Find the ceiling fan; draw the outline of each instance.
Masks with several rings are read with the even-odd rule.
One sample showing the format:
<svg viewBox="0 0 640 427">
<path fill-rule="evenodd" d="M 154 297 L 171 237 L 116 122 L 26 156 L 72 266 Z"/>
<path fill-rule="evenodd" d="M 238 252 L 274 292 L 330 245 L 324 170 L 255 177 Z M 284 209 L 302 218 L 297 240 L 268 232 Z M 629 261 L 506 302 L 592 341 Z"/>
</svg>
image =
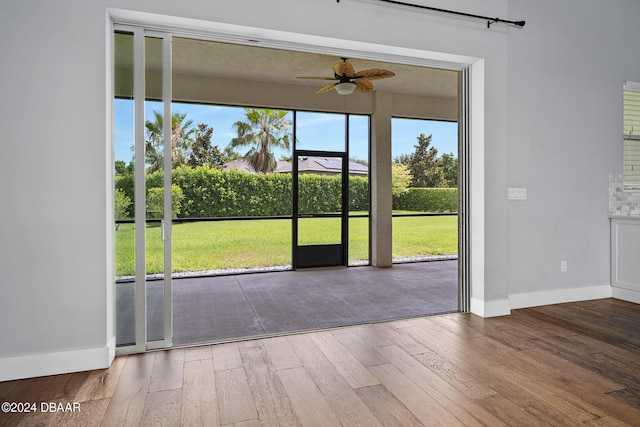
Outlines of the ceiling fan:
<svg viewBox="0 0 640 427">
<path fill-rule="evenodd" d="M 341 95 L 346 95 L 351 94 L 354 90 L 365 93 L 371 93 L 373 90 L 373 84 L 371 80 L 383 79 L 395 76 L 395 73 L 382 69 L 370 69 L 357 72 L 356 73 L 351 63 L 347 62 L 347 58 L 341 58 L 343 62 L 339 62 L 333 65 L 334 77 L 297 77 L 301 79 L 324 80 L 337 80 L 337 82 L 325 86 L 316 91 L 316 94 L 327 92 L 334 89 Z"/>
</svg>

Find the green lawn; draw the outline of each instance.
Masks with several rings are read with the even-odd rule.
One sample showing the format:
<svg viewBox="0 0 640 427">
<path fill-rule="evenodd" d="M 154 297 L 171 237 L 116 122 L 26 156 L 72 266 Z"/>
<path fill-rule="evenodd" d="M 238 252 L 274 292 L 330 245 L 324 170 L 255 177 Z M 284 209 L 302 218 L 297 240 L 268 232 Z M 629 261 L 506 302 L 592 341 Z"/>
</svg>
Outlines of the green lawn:
<svg viewBox="0 0 640 427">
<path fill-rule="evenodd" d="M 457 216 L 407 217 L 394 217 L 392 222 L 393 238 L 392 255 L 394 259 L 413 256 L 425 256 L 457 254 L 458 248 L 458 233 Z"/>
<path fill-rule="evenodd" d="M 243 268 L 284 265 L 291 264 L 291 220 L 243 220 L 184 223 L 173 225 L 172 264 L 174 272 L 194 271 L 229 268 Z M 436 216 L 432 217 L 393 217 L 393 258 L 421 255 L 457 254 L 457 216 Z M 339 243 L 338 218 L 314 218 L 300 221 L 299 244 Z M 134 224 L 121 224 L 116 232 L 116 277 L 134 275 Z M 350 263 L 368 259 L 368 218 L 351 218 L 349 225 L 349 253 Z M 146 231 L 146 257 L 147 273 L 161 272 L 163 267 L 163 252 L 159 226 L 149 225 Z"/>
</svg>

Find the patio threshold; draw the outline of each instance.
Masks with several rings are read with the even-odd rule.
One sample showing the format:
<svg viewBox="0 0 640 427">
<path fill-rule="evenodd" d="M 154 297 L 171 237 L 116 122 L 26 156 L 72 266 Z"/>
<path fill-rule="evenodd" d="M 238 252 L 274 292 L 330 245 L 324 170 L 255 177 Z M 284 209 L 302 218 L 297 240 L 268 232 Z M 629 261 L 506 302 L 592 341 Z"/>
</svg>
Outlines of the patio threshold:
<svg viewBox="0 0 640 427">
<path fill-rule="evenodd" d="M 283 265 L 258 267 L 230 268 L 177 272 L 171 274 L 172 279 L 212 277 L 245 274 L 277 272 L 293 271 L 291 264 Z M 393 264 L 400 264 L 420 262 L 458 260 L 458 254 L 446 254 L 442 255 L 418 256 L 393 258 Z M 163 274 L 158 273 L 156 274 L 150 274 L 146 275 L 146 281 L 164 280 Z M 123 276 L 116 278 L 116 283 L 134 282 L 135 276 Z M 356 261 L 346 267 L 355 267 L 370 266 L 369 261 Z"/>
</svg>

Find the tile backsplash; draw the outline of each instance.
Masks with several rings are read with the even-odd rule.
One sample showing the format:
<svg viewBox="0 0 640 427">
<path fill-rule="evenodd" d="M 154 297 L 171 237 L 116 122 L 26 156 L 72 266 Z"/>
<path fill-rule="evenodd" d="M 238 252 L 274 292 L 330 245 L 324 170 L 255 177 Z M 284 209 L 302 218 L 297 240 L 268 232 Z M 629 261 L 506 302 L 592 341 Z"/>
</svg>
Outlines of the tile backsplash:
<svg viewBox="0 0 640 427">
<path fill-rule="evenodd" d="M 622 174 L 609 174 L 609 215 L 613 217 L 618 217 L 622 216 L 631 217 L 640 217 L 640 192 L 634 191 L 624 191 L 624 183 Z"/>
</svg>

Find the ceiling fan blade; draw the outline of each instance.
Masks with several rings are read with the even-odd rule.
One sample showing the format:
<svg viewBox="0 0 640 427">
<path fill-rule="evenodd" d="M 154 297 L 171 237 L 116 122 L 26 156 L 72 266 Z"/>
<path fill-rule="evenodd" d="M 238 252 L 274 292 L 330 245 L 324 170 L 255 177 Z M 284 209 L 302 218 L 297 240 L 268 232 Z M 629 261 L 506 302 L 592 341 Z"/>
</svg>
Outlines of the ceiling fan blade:
<svg viewBox="0 0 640 427">
<path fill-rule="evenodd" d="M 315 93 L 318 94 L 324 93 L 334 89 L 335 87 L 335 83 L 333 83 L 328 85 L 327 85 L 316 91 Z"/>
<path fill-rule="evenodd" d="M 370 69 L 364 70 L 355 73 L 354 78 L 365 78 L 370 80 L 374 80 L 388 78 L 395 76 L 395 73 L 387 70 L 381 69 Z"/>
<path fill-rule="evenodd" d="M 355 83 L 355 90 L 360 92 L 367 93 L 371 93 L 373 90 L 373 84 L 367 79 L 364 78 L 354 79 L 353 83 Z"/>
<path fill-rule="evenodd" d="M 337 80 L 333 77 L 325 77 L 307 76 L 299 76 L 295 78 L 301 79 L 318 80 Z"/>
<path fill-rule="evenodd" d="M 339 76 L 343 76 L 348 78 L 352 78 L 354 76 L 355 72 L 353 66 L 348 62 L 344 61 L 344 62 L 337 63 L 333 65 L 333 69 L 335 74 Z"/>
</svg>

